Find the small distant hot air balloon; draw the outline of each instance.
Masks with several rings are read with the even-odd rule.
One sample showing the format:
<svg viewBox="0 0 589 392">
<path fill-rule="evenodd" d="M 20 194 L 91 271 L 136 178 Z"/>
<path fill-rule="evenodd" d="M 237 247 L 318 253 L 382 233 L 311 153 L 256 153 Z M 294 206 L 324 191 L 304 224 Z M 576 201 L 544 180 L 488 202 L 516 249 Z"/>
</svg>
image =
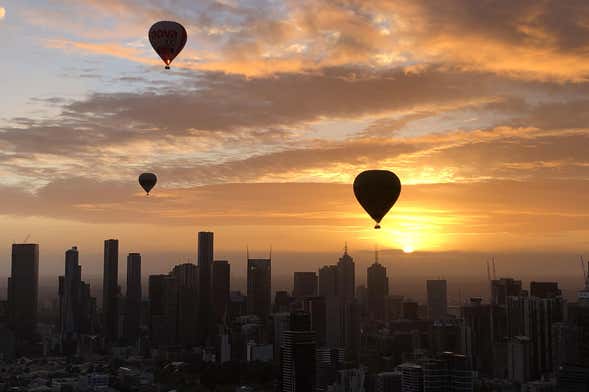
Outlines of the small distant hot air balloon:
<svg viewBox="0 0 589 392">
<path fill-rule="evenodd" d="M 159 21 L 152 25 L 149 31 L 149 41 L 154 49 L 164 62 L 166 64 L 165 68 L 170 69 L 169 65 L 184 47 L 187 41 L 187 33 L 184 27 L 179 23 L 171 21 Z"/>
<path fill-rule="evenodd" d="M 375 229 L 380 229 L 380 222 L 396 202 L 401 192 L 401 184 L 399 179 L 393 172 L 385 170 L 368 170 L 361 173 L 355 178 L 353 186 L 355 196 L 359 203 L 372 218 L 376 222 Z"/>
<path fill-rule="evenodd" d="M 139 183 L 141 186 L 146 192 L 149 197 L 149 193 L 157 183 L 157 176 L 153 173 L 142 173 L 139 177 Z"/>
</svg>

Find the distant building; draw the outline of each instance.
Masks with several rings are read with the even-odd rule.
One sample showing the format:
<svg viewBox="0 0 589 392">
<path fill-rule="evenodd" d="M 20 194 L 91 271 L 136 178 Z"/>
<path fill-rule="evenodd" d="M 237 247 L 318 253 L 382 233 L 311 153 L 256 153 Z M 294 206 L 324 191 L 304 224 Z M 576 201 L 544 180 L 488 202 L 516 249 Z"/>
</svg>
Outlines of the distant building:
<svg viewBox="0 0 589 392">
<path fill-rule="evenodd" d="M 491 283 L 491 303 L 494 305 L 505 305 L 508 297 L 513 296 L 520 296 L 522 289 L 522 284 L 521 280 L 515 280 L 511 278 L 500 278 L 502 279 L 492 280 Z"/>
<path fill-rule="evenodd" d="M 316 385 L 316 347 L 315 332 L 310 329 L 311 326 L 309 314 L 303 311 L 299 311 L 291 313 L 290 329 L 283 332 L 283 340 L 281 348 L 281 388 L 282 392 L 302 392 L 315 391 Z"/>
<path fill-rule="evenodd" d="M 427 280 L 427 292 L 428 318 L 434 320 L 439 320 L 447 318 L 448 309 L 447 306 L 447 284 L 446 280 Z"/>
<path fill-rule="evenodd" d="M 521 384 L 527 383 L 530 379 L 531 374 L 530 370 L 531 362 L 531 349 L 530 338 L 526 336 L 516 336 L 511 339 L 508 344 L 508 379 L 519 382 Z"/>
<path fill-rule="evenodd" d="M 327 345 L 327 308 L 326 299 L 323 297 L 307 297 L 304 301 L 303 307 L 305 311 L 309 313 L 311 322 L 311 328 L 316 334 L 317 345 L 320 347 Z"/>
<path fill-rule="evenodd" d="M 270 312 L 271 306 L 271 259 L 248 259 L 247 268 L 247 309 L 248 313 L 257 315 L 261 320 L 265 320 Z"/>
<path fill-rule="evenodd" d="M 336 265 L 328 265 L 320 268 L 319 273 L 319 296 L 327 298 L 332 297 L 336 297 L 338 292 L 337 280 L 338 278 L 338 269 Z"/>
<path fill-rule="evenodd" d="M 367 268 L 367 306 L 369 317 L 374 320 L 385 320 L 386 298 L 389 293 L 389 280 L 388 280 L 386 268 L 377 261 Z"/>
<path fill-rule="evenodd" d="M 71 337 L 79 333 L 80 307 L 79 301 L 80 297 L 81 273 L 81 268 L 79 264 L 79 253 L 77 247 L 73 247 L 65 252 L 65 273 L 62 279 L 62 290 L 60 290 L 60 324 L 59 326 L 62 339 Z"/>
<path fill-rule="evenodd" d="M 211 296 L 212 288 L 211 278 L 212 274 L 212 266 L 214 258 L 214 233 L 210 232 L 198 232 L 197 254 L 198 276 L 199 283 L 198 286 L 198 316 L 198 339 L 201 344 L 207 343 L 214 330 L 214 318 L 215 318 Z"/>
<path fill-rule="evenodd" d="M 344 301 L 348 301 L 354 299 L 355 295 L 355 264 L 352 257 L 347 253 L 347 245 L 345 251 L 337 264 L 337 296 Z"/>
<path fill-rule="evenodd" d="M 401 373 L 401 388 L 402 392 L 423 392 L 423 369 L 420 365 L 413 363 L 404 363 L 400 365 L 399 364 L 398 369 Z"/>
<path fill-rule="evenodd" d="M 318 280 L 316 272 L 294 272 L 293 277 L 293 297 L 300 299 L 307 297 L 312 297 L 317 295 L 317 290 Z"/>
<path fill-rule="evenodd" d="M 547 299 L 545 298 L 552 298 L 561 297 L 562 292 L 558 287 L 558 282 L 540 282 L 532 281 L 530 284 L 530 296 L 535 297 Z"/>
<path fill-rule="evenodd" d="M 275 296 L 273 311 L 275 313 L 285 312 L 289 312 L 294 299 L 288 292 L 283 290 L 278 290 L 280 291 L 276 291 Z"/>
<path fill-rule="evenodd" d="M 374 392 L 400 392 L 402 391 L 401 387 L 402 373 L 398 371 L 391 372 L 385 372 L 379 373 L 375 375 L 375 381 Z"/>
<path fill-rule="evenodd" d="M 141 307 L 142 299 L 141 276 L 141 255 L 138 253 L 129 253 L 127 257 L 126 290 L 126 299 L 125 303 L 126 309 L 125 324 L 124 331 L 125 339 L 130 343 L 135 343 L 139 337 L 141 320 Z"/>
<path fill-rule="evenodd" d="M 149 293 L 150 313 L 149 322 L 151 343 L 153 347 L 163 347 L 176 344 L 177 330 L 177 305 L 178 291 L 176 279 L 168 275 L 159 274 L 161 275 L 149 275 Z"/>
<path fill-rule="evenodd" d="M 37 325 L 38 288 L 39 248 L 39 244 L 12 244 L 11 275 L 8 281 L 8 305 L 9 325 L 17 338 L 31 339 L 35 336 Z"/>
<path fill-rule="evenodd" d="M 217 323 L 225 323 L 228 319 L 230 288 L 230 263 L 226 260 L 216 260 L 213 264 L 212 273 L 213 277 L 212 279 L 213 301 L 215 314 Z"/>
<path fill-rule="evenodd" d="M 104 258 L 103 281 L 103 301 L 102 305 L 103 321 L 103 334 L 107 342 L 113 343 L 118 337 L 119 323 L 118 319 L 119 313 L 118 304 L 119 300 L 118 271 L 118 258 L 119 242 L 115 239 L 104 240 Z"/>
<path fill-rule="evenodd" d="M 164 294 L 169 297 L 175 292 L 177 296 L 176 300 L 176 343 L 185 346 L 191 346 L 200 344 L 198 333 L 200 323 L 198 309 L 198 284 L 199 268 L 190 262 L 174 266 L 169 276 L 176 281 L 168 285 L 168 290 L 173 290 L 169 293 Z M 170 297 L 169 301 L 173 301 Z"/>
</svg>

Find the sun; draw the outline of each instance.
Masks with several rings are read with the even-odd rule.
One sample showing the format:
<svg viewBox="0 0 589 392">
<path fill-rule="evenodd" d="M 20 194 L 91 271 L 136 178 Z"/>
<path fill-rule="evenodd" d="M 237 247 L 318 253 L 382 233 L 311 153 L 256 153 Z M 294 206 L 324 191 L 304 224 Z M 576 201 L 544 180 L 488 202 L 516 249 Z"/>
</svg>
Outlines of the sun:
<svg viewBox="0 0 589 392">
<path fill-rule="evenodd" d="M 405 245 L 402 250 L 403 250 L 404 253 L 413 253 L 414 251 L 414 247 L 411 245 Z"/>
</svg>

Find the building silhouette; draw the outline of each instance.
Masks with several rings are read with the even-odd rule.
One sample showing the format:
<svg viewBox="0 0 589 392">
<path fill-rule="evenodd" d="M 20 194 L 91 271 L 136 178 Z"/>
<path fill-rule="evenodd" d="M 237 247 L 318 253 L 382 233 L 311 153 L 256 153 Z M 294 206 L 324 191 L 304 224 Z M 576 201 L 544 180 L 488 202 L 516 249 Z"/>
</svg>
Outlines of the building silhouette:
<svg viewBox="0 0 589 392">
<path fill-rule="evenodd" d="M 297 299 L 301 299 L 305 297 L 312 297 L 317 295 L 318 278 L 316 272 L 294 272 L 293 277 L 293 297 Z"/>
<path fill-rule="evenodd" d="M 385 320 L 385 306 L 386 298 L 389 293 L 389 281 L 387 275 L 386 268 L 377 261 L 376 259 L 375 261 L 367 270 L 367 308 L 369 317 L 374 320 Z"/>
<path fill-rule="evenodd" d="M 168 277 L 168 284 L 165 289 L 170 291 L 163 294 L 170 305 L 174 301 L 173 296 L 176 295 L 175 302 L 176 306 L 175 313 L 176 320 L 169 321 L 176 325 L 176 343 L 185 346 L 192 346 L 200 344 L 198 332 L 204 330 L 198 328 L 201 322 L 198 317 L 199 295 L 198 291 L 199 275 L 200 270 L 196 265 L 189 263 L 175 265 Z M 169 317 L 174 317 L 173 312 L 168 310 Z M 207 319 L 210 324 L 215 321 Z"/>
<path fill-rule="evenodd" d="M 30 339 L 34 338 L 36 331 L 37 323 L 38 288 L 39 244 L 12 244 L 11 275 L 8 279 L 8 312 L 9 326 L 17 338 Z"/>
<path fill-rule="evenodd" d="M 561 296 L 562 292 L 558 287 L 558 282 L 543 282 L 531 281 L 530 284 L 530 296 L 540 298 L 555 298 Z"/>
<path fill-rule="evenodd" d="M 301 311 L 294 311 L 290 317 L 290 329 L 283 332 L 281 351 L 281 390 L 284 392 L 304 392 L 315 391 L 316 385 L 316 349 L 315 332 L 311 330 L 311 323 L 310 316 L 307 312 Z"/>
<path fill-rule="evenodd" d="M 214 330 L 214 317 L 213 306 L 211 297 L 212 289 L 211 276 L 212 278 L 212 266 L 214 258 L 214 234 L 211 232 L 199 232 L 198 235 L 197 255 L 198 275 L 198 338 L 201 344 L 205 343 L 209 340 L 210 336 Z"/>
<path fill-rule="evenodd" d="M 141 283 L 141 255 L 138 253 L 129 253 L 127 257 L 126 288 L 126 299 L 125 303 L 126 309 L 124 329 L 124 338 L 131 344 L 136 342 L 139 336 L 140 331 L 141 317 L 142 290 Z"/>
<path fill-rule="evenodd" d="M 355 295 L 355 264 L 352 257 L 348 253 L 347 247 L 346 245 L 344 253 L 337 264 L 337 295 L 345 302 L 354 299 Z"/>
<path fill-rule="evenodd" d="M 271 308 L 271 259 L 248 259 L 247 266 L 247 312 L 258 316 L 261 320 L 265 320 L 270 312 Z"/>
<path fill-rule="evenodd" d="M 336 297 L 338 292 L 337 284 L 338 274 L 338 269 L 336 265 L 330 265 L 328 266 L 324 266 L 319 269 L 318 286 L 319 296 L 327 298 L 332 297 Z"/>
<path fill-rule="evenodd" d="M 229 301 L 230 291 L 230 263 L 226 260 L 217 260 L 213 262 L 212 273 L 212 297 L 214 306 L 215 318 L 217 323 L 224 323 L 227 321 Z"/>
<path fill-rule="evenodd" d="M 435 320 L 439 320 L 447 318 L 448 309 L 447 308 L 447 284 L 446 280 L 427 280 L 426 287 L 427 285 L 427 295 L 428 315 L 429 319 Z"/>
<path fill-rule="evenodd" d="M 118 305 L 119 301 L 118 270 L 118 253 L 119 245 L 118 240 L 114 239 L 104 240 L 104 257 L 103 280 L 103 301 L 102 305 L 103 321 L 103 333 L 104 337 L 107 342 L 114 342 L 118 337 L 119 323 L 118 319 L 119 313 Z"/>
<path fill-rule="evenodd" d="M 60 290 L 60 331 L 63 339 L 71 335 L 77 334 L 79 331 L 80 311 L 81 313 L 80 304 L 81 268 L 79 264 L 79 253 L 77 247 L 73 247 L 65 252 L 65 275 L 61 277 L 63 284 L 62 290 Z"/>
<path fill-rule="evenodd" d="M 510 278 L 503 278 L 499 279 L 495 279 L 491 281 L 491 304 L 496 305 L 505 305 L 508 297 L 513 296 L 520 296 L 522 289 L 522 284 L 521 280 L 517 280 Z"/>
</svg>

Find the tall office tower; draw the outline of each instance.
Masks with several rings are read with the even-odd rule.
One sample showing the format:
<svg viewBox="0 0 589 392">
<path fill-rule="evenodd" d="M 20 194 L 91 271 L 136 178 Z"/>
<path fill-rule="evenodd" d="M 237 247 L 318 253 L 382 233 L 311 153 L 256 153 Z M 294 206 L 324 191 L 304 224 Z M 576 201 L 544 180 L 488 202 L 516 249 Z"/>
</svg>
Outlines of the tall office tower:
<svg viewBox="0 0 589 392">
<path fill-rule="evenodd" d="M 118 251 L 119 245 L 118 240 L 114 239 L 104 240 L 104 260 L 103 283 L 103 302 L 102 306 L 103 314 L 103 333 L 107 342 L 112 342 L 116 340 L 118 336 L 118 297 L 119 293 L 118 280 Z"/>
<path fill-rule="evenodd" d="M 398 369 L 401 373 L 401 392 L 423 392 L 423 370 L 421 366 L 417 364 L 413 363 L 404 363 L 400 365 L 399 364 Z"/>
<path fill-rule="evenodd" d="M 432 320 L 439 320 L 447 318 L 447 284 L 446 280 L 427 280 L 428 315 L 428 318 Z"/>
<path fill-rule="evenodd" d="M 290 322 L 291 316 L 289 312 L 282 312 L 278 313 L 273 313 L 271 317 L 273 322 L 273 347 L 274 351 L 273 358 L 276 363 L 279 363 L 280 359 L 280 352 L 283 342 L 283 333 L 288 330 L 290 330 Z"/>
<path fill-rule="evenodd" d="M 291 314 L 290 329 L 283 332 L 283 343 L 281 347 L 281 390 L 284 392 L 304 392 L 315 391 L 316 383 L 316 349 L 315 332 L 310 329 L 310 316 L 305 311 L 296 311 Z"/>
<path fill-rule="evenodd" d="M 314 272 L 294 272 L 293 297 L 300 299 L 306 297 L 312 297 L 317 295 L 317 274 Z"/>
<path fill-rule="evenodd" d="M 418 312 L 419 310 L 419 306 L 418 302 L 409 299 L 405 299 L 403 302 L 402 307 L 402 318 L 408 320 L 418 320 L 419 318 Z"/>
<path fill-rule="evenodd" d="M 553 298 L 542 298 L 522 296 L 510 297 L 507 300 L 507 316 L 509 328 L 508 333 L 510 337 L 521 336 L 526 336 L 530 338 L 531 356 L 530 374 L 532 379 L 534 379 L 545 373 L 551 372 L 553 368 L 552 345 L 552 324 L 563 321 L 564 317 L 564 301 L 561 297 Z"/>
<path fill-rule="evenodd" d="M 513 296 L 520 296 L 522 289 L 522 284 L 521 280 L 515 280 L 511 278 L 500 278 L 502 279 L 491 280 L 491 304 L 496 305 L 505 305 L 508 297 Z"/>
<path fill-rule="evenodd" d="M 271 259 L 248 259 L 247 268 L 247 309 L 248 313 L 257 315 L 264 322 L 270 312 L 271 304 Z"/>
<path fill-rule="evenodd" d="M 562 293 L 558 286 L 558 282 L 541 282 L 532 281 L 530 284 L 530 297 L 547 298 L 553 298 L 560 297 Z"/>
<path fill-rule="evenodd" d="M 344 255 L 339 260 L 337 267 L 337 295 L 345 302 L 352 300 L 355 296 L 355 265 L 352 257 L 348 254 L 346 245 Z"/>
<path fill-rule="evenodd" d="M 368 313 L 371 319 L 385 321 L 385 301 L 389 293 L 388 280 L 386 273 L 386 268 L 377 261 L 367 268 L 367 303 Z"/>
<path fill-rule="evenodd" d="M 91 296 L 90 285 L 82 281 L 81 280 L 80 287 L 80 317 L 79 332 L 83 334 L 94 334 L 96 329 L 97 320 L 96 319 L 96 299 Z"/>
<path fill-rule="evenodd" d="M 167 275 L 149 275 L 150 329 L 151 342 L 154 347 L 173 345 L 178 344 L 178 285 L 177 281 L 173 276 Z"/>
<path fill-rule="evenodd" d="M 318 347 L 324 347 L 327 343 L 327 308 L 326 299 L 323 297 L 308 297 L 304 299 L 303 310 L 309 313 L 311 322 L 311 328 L 316 334 L 316 338 Z"/>
<path fill-rule="evenodd" d="M 196 265 L 189 263 L 185 263 L 180 265 L 176 265 L 170 274 L 170 278 L 175 279 L 175 284 L 167 287 L 177 294 L 177 331 L 177 343 L 186 346 L 191 346 L 201 344 L 198 333 L 199 329 L 198 308 L 199 304 L 198 297 L 198 291 L 199 269 Z M 165 293 L 169 296 L 173 294 Z M 172 300 L 170 296 L 168 301 Z"/>
<path fill-rule="evenodd" d="M 531 361 L 530 338 L 526 336 L 518 336 L 511 338 L 508 344 L 508 379 L 523 384 L 527 383 L 530 379 L 530 367 Z"/>
<path fill-rule="evenodd" d="M 275 296 L 273 310 L 274 313 L 286 312 L 290 312 L 290 307 L 293 301 L 293 297 L 286 291 L 280 290 L 275 292 Z"/>
<path fill-rule="evenodd" d="M 214 315 L 211 297 L 212 289 L 211 278 L 214 255 L 214 234 L 211 232 L 198 232 L 198 249 L 197 253 L 198 277 L 199 281 L 198 290 L 198 324 L 199 328 L 198 332 L 199 342 L 204 345 L 214 332 Z"/>
<path fill-rule="evenodd" d="M 225 323 L 229 321 L 227 317 L 228 316 L 228 312 L 230 289 L 230 263 L 226 260 L 216 260 L 213 264 L 212 273 L 213 277 L 212 282 L 213 297 L 214 309 L 217 323 Z"/>
<path fill-rule="evenodd" d="M 79 264 L 79 255 L 77 247 L 73 247 L 65 252 L 65 275 L 59 278 L 62 286 L 60 292 L 60 323 L 59 328 L 62 340 L 65 346 L 69 345 L 64 341 L 69 341 L 75 338 L 80 331 L 80 321 L 82 316 L 80 299 L 81 279 L 81 268 Z M 67 348 L 65 351 L 69 351 Z"/>
<path fill-rule="evenodd" d="M 138 253 L 129 253 L 127 257 L 126 291 L 126 313 L 124 329 L 124 336 L 129 343 L 135 343 L 139 337 L 141 318 L 141 304 L 142 300 L 141 279 L 141 255 Z"/>
<path fill-rule="evenodd" d="M 347 362 L 358 363 L 359 359 L 361 340 L 361 311 L 362 309 L 360 305 L 357 301 L 353 300 L 344 305 L 344 320 L 345 358 Z"/>
<path fill-rule="evenodd" d="M 494 367 L 493 326 L 493 306 L 488 304 L 482 304 L 481 298 L 471 298 L 470 303 L 465 305 L 461 309 L 462 317 L 464 321 L 464 329 L 465 353 L 471 362 L 471 366 L 474 370 L 482 373 L 483 375 L 492 376 Z"/>
<path fill-rule="evenodd" d="M 338 270 L 336 265 L 322 266 L 319 271 L 319 296 L 327 298 L 332 297 L 336 297 L 338 292 L 337 285 L 337 272 Z"/>
<path fill-rule="evenodd" d="M 35 334 L 37 323 L 38 283 L 39 244 L 12 244 L 11 276 L 8 280 L 8 303 L 9 325 L 12 330 L 17 337 L 26 339 L 33 338 Z"/>
<path fill-rule="evenodd" d="M 397 371 L 391 372 L 384 372 L 376 374 L 375 377 L 374 392 L 401 392 L 401 381 L 402 373 Z"/>
</svg>

